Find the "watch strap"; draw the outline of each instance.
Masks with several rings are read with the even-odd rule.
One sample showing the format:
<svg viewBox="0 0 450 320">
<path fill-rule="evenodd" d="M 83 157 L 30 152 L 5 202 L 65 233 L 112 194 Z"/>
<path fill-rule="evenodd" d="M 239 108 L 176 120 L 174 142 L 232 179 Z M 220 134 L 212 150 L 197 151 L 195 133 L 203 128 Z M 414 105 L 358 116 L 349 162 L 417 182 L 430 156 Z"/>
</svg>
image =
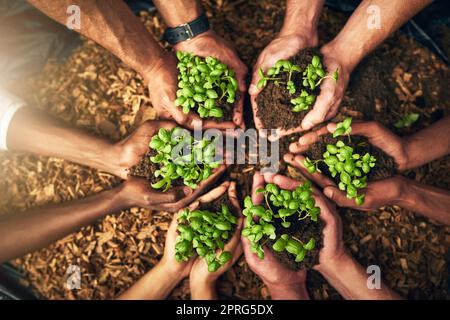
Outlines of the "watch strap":
<svg viewBox="0 0 450 320">
<path fill-rule="evenodd" d="M 204 13 L 197 18 L 191 22 L 185 23 L 173 28 L 167 28 L 164 33 L 163 38 L 165 40 L 171 45 L 174 45 L 180 42 L 185 41 L 191 39 L 200 34 L 209 30 L 210 26 L 209 21 Z"/>
</svg>

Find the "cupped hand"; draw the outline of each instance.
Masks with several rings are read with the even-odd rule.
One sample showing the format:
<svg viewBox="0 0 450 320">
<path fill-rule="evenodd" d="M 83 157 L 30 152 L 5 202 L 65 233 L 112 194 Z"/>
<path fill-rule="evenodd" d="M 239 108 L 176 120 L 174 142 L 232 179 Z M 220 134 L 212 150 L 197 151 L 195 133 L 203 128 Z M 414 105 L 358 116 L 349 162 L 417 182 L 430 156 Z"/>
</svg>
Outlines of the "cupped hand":
<svg viewBox="0 0 450 320">
<path fill-rule="evenodd" d="M 212 56 L 218 59 L 222 62 L 226 64 L 235 71 L 239 92 L 240 90 L 239 98 L 234 109 L 232 123 L 222 122 L 219 123 L 211 120 L 205 121 L 204 128 L 217 128 L 221 129 L 232 128 L 236 126 L 244 128 L 243 113 L 243 100 L 246 89 L 246 85 L 245 81 L 248 70 L 246 66 L 241 60 L 231 45 L 225 40 L 219 36 L 214 31 L 210 30 L 188 41 L 184 41 L 176 44 L 174 48 L 178 51 L 188 52 L 203 57 Z"/>
<path fill-rule="evenodd" d="M 368 182 L 366 188 L 364 188 L 365 199 L 363 204 L 359 205 L 356 205 L 355 200 L 347 197 L 346 193 L 342 191 L 336 186 L 335 182 L 319 172 L 309 173 L 304 164 L 305 157 L 301 155 L 286 154 L 283 159 L 292 166 L 300 170 L 304 176 L 313 181 L 322 188 L 324 195 L 335 203 L 340 207 L 346 207 L 364 211 L 372 211 L 377 210 L 383 206 L 396 204 L 402 197 L 404 182 L 404 178 L 398 175 L 393 177 L 373 182 Z"/>
<path fill-rule="evenodd" d="M 378 122 L 372 121 L 354 121 L 351 126 L 351 135 L 359 135 L 367 138 L 370 144 L 380 149 L 393 158 L 396 164 L 397 169 L 401 171 L 407 167 L 408 160 L 406 155 L 405 144 L 402 138 L 399 137 Z M 317 130 L 308 133 L 299 138 L 298 142 L 292 143 L 289 147 L 289 152 L 296 154 L 306 152 L 310 146 L 319 141 L 320 137 L 327 134 L 332 134 L 336 128 L 336 123 L 329 123 L 329 124 Z"/>
<path fill-rule="evenodd" d="M 176 56 L 172 53 L 166 52 L 163 57 L 156 62 L 151 68 L 142 72 L 145 81 L 148 85 L 151 103 L 160 118 L 165 119 L 173 119 L 179 124 L 187 127 L 191 129 L 202 125 L 201 118 L 192 111 L 187 114 L 183 113 L 181 108 L 177 107 L 174 102 L 176 98 L 176 92 L 178 89 L 178 71 L 176 67 Z"/>
<path fill-rule="evenodd" d="M 294 271 L 282 265 L 276 258 L 267 246 L 263 246 L 264 252 L 264 259 L 260 259 L 256 254 L 251 251 L 251 245 L 249 240 L 245 237 L 241 237 L 242 246 L 246 260 L 251 270 L 259 276 L 268 288 L 271 293 L 278 288 L 282 288 L 286 291 L 295 291 L 300 287 L 305 285 L 306 277 L 306 270 Z M 256 172 L 253 178 L 252 193 L 252 200 L 254 204 L 262 204 L 263 198 L 261 194 L 256 193 L 256 189 L 264 188 L 266 182 L 263 176 L 258 172 Z M 285 297 L 291 296 L 290 292 L 285 292 Z"/>
<path fill-rule="evenodd" d="M 106 159 L 106 161 L 117 161 L 117 164 L 114 165 L 115 169 L 110 171 L 124 180 L 128 178 L 128 169 L 135 165 L 137 165 L 148 150 L 152 136 L 156 134 L 160 128 L 170 129 L 176 126 L 176 122 L 166 121 L 149 120 L 140 125 L 138 128 L 127 137 L 113 146 L 113 148 L 117 150 L 117 156 L 112 159 Z"/>
<path fill-rule="evenodd" d="M 324 267 L 331 265 L 340 259 L 345 255 L 345 250 L 342 235 L 342 221 L 336 210 L 334 205 L 327 199 L 324 196 L 320 191 L 314 188 L 313 195 L 317 205 L 320 209 L 319 217 L 325 224 L 323 231 L 323 246 L 319 254 L 319 264 L 313 268 L 319 270 Z M 268 183 L 273 183 L 277 185 L 282 189 L 291 190 L 295 189 L 301 182 L 291 178 L 281 175 L 275 175 L 271 176 L 266 176 L 264 180 Z"/>
<path fill-rule="evenodd" d="M 194 263 L 194 258 L 187 261 L 177 261 L 175 257 L 176 240 L 178 236 L 177 227 L 178 229 L 178 213 L 176 213 L 173 218 L 169 226 L 167 233 L 164 250 L 164 253 L 160 263 L 164 265 L 167 271 L 173 274 L 178 275 L 184 278 L 188 276 Z"/>
<path fill-rule="evenodd" d="M 191 288 L 197 285 L 202 286 L 206 283 L 213 283 L 224 273 L 229 270 L 232 266 L 242 254 L 242 249 L 240 243 L 240 237 L 243 221 L 242 215 L 240 216 L 234 234 L 225 246 L 223 251 L 229 251 L 232 255 L 232 259 L 222 266 L 215 272 L 209 272 L 206 260 L 198 256 L 195 260 L 190 274 Z M 228 193 L 228 197 L 235 209 L 240 215 L 241 210 L 236 193 L 236 183 L 227 181 L 216 188 L 205 194 L 189 206 L 190 210 L 194 210 L 204 203 L 212 202 L 221 197 L 226 192 Z"/>
<path fill-rule="evenodd" d="M 323 54 L 323 63 L 328 74 L 332 74 L 336 70 L 338 74 L 337 81 L 331 77 L 326 77 L 320 85 L 320 93 L 315 102 L 311 110 L 307 113 L 302 121 L 301 129 L 306 131 L 311 129 L 317 125 L 336 116 L 340 105 L 344 96 L 349 80 L 351 69 L 335 51 L 326 46 L 321 49 L 321 53 Z"/>
<path fill-rule="evenodd" d="M 258 130 L 263 129 L 263 125 L 261 121 L 257 116 L 257 108 L 256 97 L 262 91 L 257 86 L 258 81 L 261 80 L 257 70 L 262 69 L 264 73 L 279 60 L 284 59 L 289 59 L 303 49 L 316 46 L 318 41 L 318 38 L 316 34 L 310 36 L 306 36 L 295 34 L 289 34 L 287 35 L 280 35 L 270 42 L 260 54 L 253 68 L 252 80 L 249 88 L 249 92 L 253 111 L 255 126 Z M 290 134 L 301 130 L 301 128 L 297 128 L 292 130 L 287 131 L 280 129 L 276 129 L 279 136 Z"/>
</svg>

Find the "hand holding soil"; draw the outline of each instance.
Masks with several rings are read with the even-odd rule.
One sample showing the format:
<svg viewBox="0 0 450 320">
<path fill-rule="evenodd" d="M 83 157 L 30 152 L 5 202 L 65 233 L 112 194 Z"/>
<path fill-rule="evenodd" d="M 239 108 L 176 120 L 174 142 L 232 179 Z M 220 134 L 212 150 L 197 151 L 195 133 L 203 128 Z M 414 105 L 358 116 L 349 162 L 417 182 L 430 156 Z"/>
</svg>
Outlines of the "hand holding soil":
<svg viewBox="0 0 450 320">
<path fill-rule="evenodd" d="M 157 207 L 161 210 L 165 210 L 174 212 L 186 206 L 203 193 L 210 186 L 215 182 L 226 169 L 226 165 L 218 163 L 213 167 L 212 160 L 203 166 L 203 164 L 195 164 L 195 160 L 192 153 L 185 155 L 191 160 L 175 165 L 176 160 L 181 160 L 181 158 L 172 159 L 171 156 L 172 149 L 187 143 L 183 138 L 185 133 L 190 137 L 189 131 L 177 127 L 174 122 L 166 121 L 149 121 L 143 125 L 142 130 L 133 135 L 128 139 L 124 140 L 123 144 L 128 146 L 130 157 L 134 159 L 140 155 L 140 158 L 137 164 L 131 166 L 127 171 L 130 176 L 141 178 L 147 184 L 146 191 L 156 194 L 173 193 L 178 194 L 179 190 L 183 191 L 185 197 L 175 202 L 160 203 Z M 202 156 L 214 157 L 216 150 L 206 147 L 199 150 Z M 182 134 L 175 137 L 171 137 L 171 133 L 175 128 Z M 135 140 L 140 141 L 137 148 L 133 143 Z M 214 144 L 209 143 L 209 146 L 214 147 Z M 170 150 L 162 150 L 168 147 Z M 169 141 L 174 143 L 173 146 Z"/>
<path fill-rule="evenodd" d="M 317 117 L 318 110 L 323 113 L 324 97 L 326 102 L 330 97 L 330 94 L 323 95 L 319 101 L 319 107 L 310 111 L 320 96 L 322 86 L 327 90 L 335 90 L 334 87 L 339 78 L 339 68 L 333 64 L 334 70 L 330 70 L 328 66 L 322 64 L 322 59 L 321 54 L 318 50 L 309 48 L 303 50 L 288 60 L 279 60 L 272 65 L 265 73 L 262 68 L 257 70 L 257 82 L 256 87 L 263 90 L 258 95 L 252 98 L 255 121 L 259 127 L 267 129 L 276 129 L 276 132 L 269 137 L 270 141 L 280 137 L 302 131 L 302 122 L 308 114 L 313 113 L 307 119 Z M 311 125 L 311 120 L 307 120 L 307 124 Z"/>
<path fill-rule="evenodd" d="M 302 269 L 302 270 L 295 271 L 282 264 L 268 248 L 266 245 L 264 249 L 265 254 L 264 259 L 260 259 L 251 249 L 251 243 L 246 237 L 242 236 L 241 239 L 242 246 L 246 261 L 248 264 L 251 270 L 257 274 L 268 288 L 271 295 L 272 299 L 301 299 L 299 298 L 307 299 L 306 284 L 306 270 Z M 257 171 L 253 177 L 252 196 L 254 203 L 262 203 L 263 199 L 260 194 L 256 194 L 256 190 L 264 187 L 265 183 L 264 177 Z"/>
<path fill-rule="evenodd" d="M 308 170 L 307 162 L 306 158 L 301 155 L 288 154 L 284 156 L 284 160 L 296 168 L 300 169 L 305 176 L 314 181 L 323 188 L 324 194 L 335 202 L 340 206 L 354 208 L 359 210 L 370 211 L 375 210 L 385 205 L 398 204 L 402 196 L 403 184 L 403 179 L 399 176 L 388 177 L 393 174 L 394 164 L 399 171 L 407 167 L 407 160 L 404 141 L 376 122 L 357 122 L 352 125 L 350 135 L 354 136 L 354 145 L 358 145 L 358 136 L 366 138 L 371 145 L 379 149 L 382 153 L 378 152 L 376 156 L 378 163 L 375 167 L 375 178 L 379 181 L 369 181 L 364 189 L 364 201 L 361 203 L 356 203 L 337 187 L 335 180 L 330 177 L 328 171 L 322 172 L 316 171 L 312 173 Z M 314 154 L 315 158 L 321 151 L 310 151 L 324 142 L 329 143 L 333 142 L 331 138 L 327 138 L 336 130 L 336 124 L 331 123 L 326 126 L 307 134 L 300 138 L 298 142 L 291 144 L 289 148 L 292 153 L 305 153 L 309 155 Z M 360 141 L 359 144 L 364 144 L 364 141 Z"/>
<path fill-rule="evenodd" d="M 235 71 L 240 94 L 236 96 L 237 100 L 233 111 L 232 122 L 222 122 L 218 121 L 216 122 L 208 120 L 204 125 L 206 129 L 211 127 L 223 129 L 228 128 L 232 128 L 236 126 L 244 128 L 243 115 L 243 99 L 246 89 L 246 85 L 245 80 L 248 70 L 244 63 L 240 59 L 236 52 L 230 44 L 211 30 L 210 30 L 188 41 L 180 42 L 174 47 L 177 51 L 181 51 L 191 53 L 201 57 L 206 57 L 211 56 L 219 60 L 227 65 Z"/>
<path fill-rule="evenodd" d="M 160 59 L 157 64 L 152 66 L 152 68 L 144 72 L 143 73 L 144 80 L 148 85 L 151 102 L 159 117 L 163 119 L 173 119 L 179 124 L 192 128 L 197 124 L 201 124 L 201 119 L 193 113 L 184 114 L 181 109 L 176 107 L 174 103 L 176 95 L 178 80 L 177 78 L 176 59 L 173 53 L 165 52 L 163 58 Z"/>
<path fill-rule="evenodd" d="M 205 208 L 214 211 L 219 209 L 222 204 L 230 206 L 234 213 L 240 216 L 232 236 L 225 245 L 223 249 L 216 254 L 220 257 L 220 252 L 229 252 L 232 256 L 227 262 L 215 271 L 208 270 L 208 265 L 204 257 L 197 257 L 194 262 L 190 275 L 190 283 L 192 299 L 207 299 L 216 298 L 215 285 L 218 278 L 232 267 L 242 254 L 242 248 L 240 242 L 240 235 L 243 221 L 239 204 L 236 193 L 236 182 L 225 181 L 221 185 L 202 196 L 189 206 L 190 211 L 200 208 Z"/>
</svg>

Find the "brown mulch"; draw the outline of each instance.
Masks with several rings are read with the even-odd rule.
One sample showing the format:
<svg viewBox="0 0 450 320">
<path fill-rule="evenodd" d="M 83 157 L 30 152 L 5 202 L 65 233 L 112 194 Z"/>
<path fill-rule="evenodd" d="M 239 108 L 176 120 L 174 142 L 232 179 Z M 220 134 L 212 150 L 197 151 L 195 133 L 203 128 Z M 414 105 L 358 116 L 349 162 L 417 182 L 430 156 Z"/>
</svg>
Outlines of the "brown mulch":
<svg viewBox="0 0 450 320">
<path fill-rule="evenodd" d="M 14 265 L 23 270 L 32 285 L 41 296 L 52 299 L 104 299 L 113 298 L 131 285 L 161 259 L 166 231 L 171 218 L 171 214 L 138 208 L 132 208 L 115 215 L 111 215 L 39 251 L 31 253 L 13 261 Z M 33 80 L 30 86 L 23 85 L 23 92 L 32 92 L 29 96 L 30 103 L 74 125 L 115 140 L 125 136 L 142 121 L 155 118 L 155 113 L 150 104 L 147 91 L 136 74 L 103 49 L 88 40 L 62 64 L 49 63 L 41 76 Z M 430 299 L 449 298 L 447 291 L 448 264 L 445 258 L 450 244 L 449 229 L 428 219 L 414 215 L 396 207 L 387 207 L 371 213 L 356 212 L 341 210 L 344 223 L 344 237 L 347 248 L 363 265 L 376 264 L 380 266 L 386 283 L 405 297 Z M 373 118 L 389 126 L 408 112 L 420 112 L 420 120 L 410 128 L 398 133 L 403 134 L 414 132 L 449 114 L 449 69 L 431 53 L 400 33 L 396 33 L 356 69 L 341 109 L 342 115 Z M 0 154 L 0 194 L 0 214 L 12 213 L 36 206 L 82 198 L 110 187 L 120 182 L 112 176 L 62 160 L 7 152 Z M 281 27 L 284 8 L 276 0 L 206 0 L 204 4 L 217 32 L 234 43 L 245 64 L 251 66 L 258 54 Z M 269 298 L 267 290 L 242 259 L 218 282 L 221 296 L 239 299 Z M 450 189 L 450 156 L 406 173 L 410 178 L 444 188 Z M 345 22 L 344 15 L 324 9 L 320 25 L 321 42 L 325 42 L 338 32 Z M 340 295 L 316 273 L 311 271 L 308 276 L 309 291 L 314 299 L 338 299 Z M 248 194 L 254 169 L 251 165 L 232 168 L 229 176 L 238 181 L 240 194 Z M 69 290 L 65 288 L 65 271 L 70 264 L 80 265 L 82 274 L 81 290 Z M 146 13 L 143 17 L 147 26 L 159 38 L 163 29 L 160 15 Z M 175 289 L 171 297 L 175 299 L 190 298 L 187 279 Z M 250 107 L 246 104 L 246 117 L 250 119 Z"/>
</svg>

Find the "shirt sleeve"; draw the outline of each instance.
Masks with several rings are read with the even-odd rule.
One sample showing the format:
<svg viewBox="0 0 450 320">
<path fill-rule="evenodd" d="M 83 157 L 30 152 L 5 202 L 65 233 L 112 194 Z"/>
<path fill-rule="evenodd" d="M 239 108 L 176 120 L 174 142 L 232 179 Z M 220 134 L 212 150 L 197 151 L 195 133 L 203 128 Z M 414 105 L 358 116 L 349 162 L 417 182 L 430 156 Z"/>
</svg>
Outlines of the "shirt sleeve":
<svg viewBox="0 0 450 320">
<path fill-rule="evenodd" d="M 14 115 L 19 109 L 25 105 L 24 101 L 16 97 L 0 87 L 0 150 L 7 150 L 7 135 L 9 126 Z"/>
</svg>

